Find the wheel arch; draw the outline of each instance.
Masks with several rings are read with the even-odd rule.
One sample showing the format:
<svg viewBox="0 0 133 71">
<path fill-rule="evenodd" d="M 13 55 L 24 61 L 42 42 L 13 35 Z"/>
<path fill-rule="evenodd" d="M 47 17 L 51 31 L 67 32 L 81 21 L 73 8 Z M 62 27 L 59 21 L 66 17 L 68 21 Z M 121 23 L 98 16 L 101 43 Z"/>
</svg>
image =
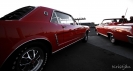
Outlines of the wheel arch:
<svg viewBox="0 0 133 71">
<path fill-rule="evenodd" d="M 89 30 L 86 30 L 85 34 L 86 32 L 87 36 L 89 34 Z"/>
<path fill-rule="evenodd" d="M 97 28 L 95 26 L 95 31 L 97 31 Z"/>
<path fill-rule="evenodd" d="M 110 35 L 114 35 L 113 34 L 112 32 L 107 32 L 107 35 L 109 39 Z"/>
<path fill-rule="evenodd" d="M 52 52 L 52 46 L 50 42 L 51 41 L 49 41 L 45 38 L 34 38 L 36 39 L 31 39 L 20 44 L 21 45 L 13 46 L 17 48 L 11 53 L 11 54 L 18 50 L 19 49 L 23 47 L 21 46 L 23 46 L 30 43 L 35 42 L 45 43 L 48 47 L 49 46 L 49 48 L 47 48 L 48 50 Z M 44 49 L 43 47 L 42 49 Z"/>
<path fill-rule="evenodd" d="M 18 46 L 16 48 L 12 53 L 11 51 L 11 54 L 7 57 L 5 61 L 3 62 L 2 67 L 6 65 L 10 60 L 14 54 L 16 54 L 18 50 L 23 49 L 21 48 L 27 44 L 34 42 L 46 43 L 45 44 L 50 48 L 46 48 L 46 52 L 47 50 L 51 55 L 52 53 L 52 45 L 51 44 L 47 39 L 43 38 L 35 38 L 37 39 L 32 39 L 28 41 L 22 43 Z M 45 51 L 45 48 L 41 48 L 44 49 Z"/>
</svg>

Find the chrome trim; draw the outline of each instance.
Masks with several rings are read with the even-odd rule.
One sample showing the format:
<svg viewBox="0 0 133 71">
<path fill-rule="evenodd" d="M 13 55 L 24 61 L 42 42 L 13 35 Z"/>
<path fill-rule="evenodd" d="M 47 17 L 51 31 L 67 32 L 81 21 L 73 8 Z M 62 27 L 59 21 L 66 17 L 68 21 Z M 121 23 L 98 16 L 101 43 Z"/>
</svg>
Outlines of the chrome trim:
<svg viewBox="0 0 133 71">
<path fill-rule="evenodd" d="M 56 16 L 58 23 L 59 25 L 60 23 L 60 22 L 59 18 L 56 13 L 54 9 L 54 12 Z"/>
<path fill-rule="evenodd" d="M 49 42 L 46 38 L 34 38 L 36 39 L 32 39 L 25 42 L 16 47 L 15 50 L 12 51 L 8 56 L 7 58 L 6 56 L 6 58 L 2 64 L 1 67 L 3 66 L 3 65 L 7 60 L 13 53 L 14 52 L 20 47 L 25 44 L 31 41 L 41 39 L 47 40 Z"/>
<path fill-rule="evenodd" d="M 58 47 L 59 45 L 58 38 L 56 34 L 55 35 L 56 40 Z"/>
<path fill-rule="evenodd" d="M 53 15 L 54 11 L 53 9 L 52 15 L 50 21 L 51 23 Z"/>
<path fill-rule="evenodd" d="M 113 33 L 112 32 L 108 32 L 106 33 L 111 33 L 113 36 Z"/>
<path fill-rule="evenodd" d="M 64 47 L 57 50 L 51 53 L 53 54 L 69 46 L 83 39 L 83 38 L 80 39 L 68 45 L 64 46 Z"/>
<path fill-rule="evenodd" d="M 50 21 L 51 23 L 53 16 L 54 13 L 56 17 L 58 22 L 57 24 L 59 24 L 59 20 L 57 14 L 54 12 L 57 10 L 53 10 L 52 15 Z"/>
<path fill-rule="evenodd" d="M 59 44 L 59 46 L 67 43 L 76 39 L 75 37 L 74 39 L 72 39 L 63 43 Z"/>
<path fill-rule="evenodd" d="M 131 36 L 127 35 L 127 37 L 133 38 L 133 36 Z"/>
<path fill-rule="evenodd" d="M 108 37 L 108 36 L 98 32 L 100 34 L 106 37 Z"/>
</svg>

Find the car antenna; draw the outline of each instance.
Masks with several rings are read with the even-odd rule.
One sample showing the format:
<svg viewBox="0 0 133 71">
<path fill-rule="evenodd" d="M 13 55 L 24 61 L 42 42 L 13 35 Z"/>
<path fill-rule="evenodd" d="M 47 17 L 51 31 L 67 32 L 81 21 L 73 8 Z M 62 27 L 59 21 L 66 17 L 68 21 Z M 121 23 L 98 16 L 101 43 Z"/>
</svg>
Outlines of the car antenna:
<svg viewBox="0 0 133 71">
<path fill-rule="evenodd" d="M 127 8 L 124 15 L 125 17 L 128 9 L 129 8 Z M 123 24 L 124 21 L 124 17 L 122 22 Z"/>
<path fill-rule="evenodd" d="M 127 8 L 124 16 L 126 16 L 126 15 L 128 8 Z"/>
</svg>

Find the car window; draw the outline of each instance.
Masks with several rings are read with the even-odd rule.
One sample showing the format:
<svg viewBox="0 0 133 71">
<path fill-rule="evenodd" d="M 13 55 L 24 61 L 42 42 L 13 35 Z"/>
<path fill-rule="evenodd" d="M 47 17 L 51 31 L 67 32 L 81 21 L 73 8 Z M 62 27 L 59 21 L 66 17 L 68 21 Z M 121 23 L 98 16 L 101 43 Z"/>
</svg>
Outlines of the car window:
<svg viewBox="0 0 133 71">
<path fill-rule="evenodd" d="M 56 14 L 60 24 L 66 24 L 71 25 L 75 24 L 75 23 L 71 16 L 67 14 L 59 12 L 56 12 Z"/>
<path fill-rule="evenodd" d="M 16 10 L 6 15 L 1 18 L 0 19 L 1 20 L 18 20 L 22 18 L 30 12 L 36 8 L 33 6 L 25 6 L 27 7 L 23 7 Z"/>
<path fill-rule="evenodd" d="M 55 13 L 54 11 L 52 17 L 51 22 L 54 23 L 58 23 L 58 21 Z"/>
<path fill-rule="evenodd" d="M 113 20 L 103 20 L 102 25 L 107 25 L 113 22 L 111 21 Z"/>
</svg>

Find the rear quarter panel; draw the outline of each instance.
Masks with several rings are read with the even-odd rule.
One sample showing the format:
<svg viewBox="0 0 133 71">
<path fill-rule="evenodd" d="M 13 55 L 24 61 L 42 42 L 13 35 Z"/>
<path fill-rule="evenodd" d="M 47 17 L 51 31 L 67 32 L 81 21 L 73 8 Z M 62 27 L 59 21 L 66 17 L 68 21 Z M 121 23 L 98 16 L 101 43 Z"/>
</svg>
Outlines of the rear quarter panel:
<svg viewBox="0 0 133 71">
<path fill-rule="evenodd" d="M 20 21 L 22 22 L 16 21 L 6 21 L 6 24 L 3 20 L 3 22 L 0 22 L 1 23 L 2 23 L 4 24 L 0 24 L 0 33 L 1 31 L 0 38 L 0 57 L 3 57 L 1 58 L 0 59 L 0 63 L 1 65 L 3 61 L 4 63 L 4 59 L 6 59 L 17 47 L 26 42 L 34 39 L 39 39 L 39 38 L 48 40 L 51 44 L 53 48 L 53 50 L 59 49 L 57 47 L 56 40 L 54 35 L 58 30 L 62 30 L 58 28 L 61 28 L 53 24 L 42 22 L 26 22 L 22 21 L 24 22 Z"/>
<path fill-rule="evenodd" d="M 113 26 L 108 26 L 108 29 L 107 34 L 109 32 L 113 33 L 113 34 L 116 39 L 128 42 L 127 35 L 132 35 L 131 29 L 133 28 L 131 26 L 117 25 L 111 25 Z"/>
</svg>

